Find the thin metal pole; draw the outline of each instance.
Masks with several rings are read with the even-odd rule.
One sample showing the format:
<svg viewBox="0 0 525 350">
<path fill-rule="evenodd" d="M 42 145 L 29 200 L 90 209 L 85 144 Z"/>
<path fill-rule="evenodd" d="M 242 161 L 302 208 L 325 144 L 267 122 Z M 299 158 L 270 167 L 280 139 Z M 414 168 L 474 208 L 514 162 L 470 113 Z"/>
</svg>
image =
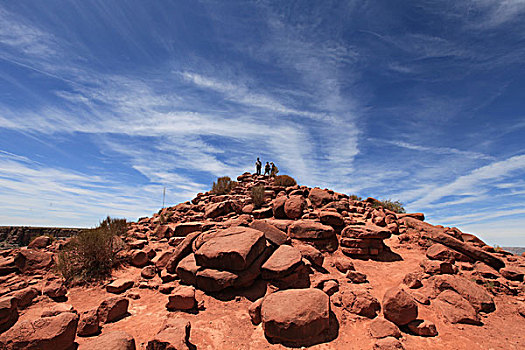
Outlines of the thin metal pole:
<svg viewBox="0 0 525 350">
<path fill-rule="evenodd" d="M 166 187 L 164 187 L 163 192 L 163 201 L 162 208 L 166 207 L 165 206 L 165 193 Z"/>
</svg>

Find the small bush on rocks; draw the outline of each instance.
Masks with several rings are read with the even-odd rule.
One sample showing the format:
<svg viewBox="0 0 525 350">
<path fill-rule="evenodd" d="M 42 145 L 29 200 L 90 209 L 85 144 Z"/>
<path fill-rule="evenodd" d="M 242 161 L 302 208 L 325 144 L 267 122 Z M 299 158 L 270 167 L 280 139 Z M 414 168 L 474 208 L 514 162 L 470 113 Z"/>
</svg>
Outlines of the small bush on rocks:
<svg viewBox="0 0 525 350">
<path fill-rule="evenodd" d="M 223 195 L 229 193 L 237 184 L 236 182 L 231 180 L 229 176 L 226 176 L 222 177 L 218 177 L 217 182 L 213 182 L 212 189 L 212 193 L 213 193 L 217 195 Z"/>
<path fill-rule="evenodd" d="M 396 213 L 406 213 L 406 211 L 403 205 L 400 201 L 393 201 L 389 199 L 385 200 L 378 200 L 380 201 L 374 203 L 372 207 L 382 207 L 386 209 L 390 210 Z"/>
<path fill-rule="evenodd" d="M 262 206 L 265 202 L 265 189 L 263 185 L 260 185 L 252 187 L 251 192 L 251 198 L 254 206 L 258 208 Z"/>
<path fill-rule="evenodd" d="M 354 194 L 353 194 L 349 196 L 350 199 L 356 201 L 362 201 L 362 197 L 358 196 Z"/>
<path fill-rule="evenodd" d="M 116 219 L 108 217 L 100 223 L 98 227 L 91 229 L 84 230 L 78 235 L 72 238 L 63 251 L 58 254 L 57 268 L 67 282 L 71 282 L 76 280 L 87 281 L 106 277 L 117 263 L 117 252 L 121 247 L 118 242 L 122 242 L 119 236 L 125 234 L 127 230 L 127 223 L 125 219 Z"/>
<path fill-rule="evenodd" d="M 294 186 L 298 183 L 296 181 L 293 177 L 286 175 L 279 175 L 275 177 L 274 184 L 277 186 L 281 186 L 285 187 Z"/>
</svg>

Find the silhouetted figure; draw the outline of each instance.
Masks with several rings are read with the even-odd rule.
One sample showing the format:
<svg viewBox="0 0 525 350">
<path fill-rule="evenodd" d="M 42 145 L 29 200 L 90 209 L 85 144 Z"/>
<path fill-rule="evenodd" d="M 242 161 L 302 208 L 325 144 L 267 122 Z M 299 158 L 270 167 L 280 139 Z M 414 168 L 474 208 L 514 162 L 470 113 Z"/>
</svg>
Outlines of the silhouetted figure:
<svg viewBox="0 0 525 350">
<path fill-rule="evenodd" d="M 269 176 L 274 177 L 275 177 L 279 171 L 278 169 L 272 161 L 271 163 L 271 175 Z"/>
<path fill-rule="evenodd" d="M 259 158 L 257 158 L 257 160 L 255 164 L 256 166 L 256 175 L 261 175 L 262 164 Z"/>
<path fill-rule="evenodd" d="M 271 166 L 270 166 L 269 162 L 266 162 L 265 169 L 265 174 L 264 172 L 265 177 L 266 175 L 270 175 Z"/>
</svg>

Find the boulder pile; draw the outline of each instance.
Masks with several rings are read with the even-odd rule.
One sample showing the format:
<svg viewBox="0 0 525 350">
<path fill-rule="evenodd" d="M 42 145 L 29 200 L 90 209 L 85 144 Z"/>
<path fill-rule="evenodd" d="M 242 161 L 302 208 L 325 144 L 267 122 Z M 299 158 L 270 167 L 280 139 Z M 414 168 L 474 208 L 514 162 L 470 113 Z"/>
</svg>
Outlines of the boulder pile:
<svg viewBox="0 0 525 350">
<path fill-rule="evenodd" d="M 119 259 L 123 262 L 113 277 L 99 286 L 75 286 L 67 283 L 56 273 L 57 253 L 67 244 L 66 240 L 35 239 L 30 247 L 0 251 L 0 349 L 36 348 L 41 349 L 97 348 L 134 349 L 138 346 L 148 349 L 193 349 L 190 332 L 199 334 L 193 340 L 204 348 L 234 348 L 238 342 L 250 341 L 249 348 L 267 348 L 267 342 L 295 347 L 331 343 L 333 348 L 342 348 L 355 340 L 355 348 L 403 349 L 407 340 L 421 348 L 432 346 L 431 340 L 422 337 L 437 337 L 445 346 L 454 347 L 446 337 L 464 324 L 476 325 L 482 331 L 487 317 L 502 304 L 514 309 L 497 317 L 512 320 L 499 327 L 504 330 L 514 324 L 525 326 L 525 258 L 494 249 L 475 237 L 457 229 L 428 224 L 421 213 L 395 213 L 373 198 L 362 199 L 326 189 L 303 186 L 280 186 L 271 178 L 244 173 L 228 194 L 200 193 L 190 201 L 162 209 L 158 213 L 129 224 L 127 234 L 119 238 Z M 264 187 L 264 203 L 254 202 L 251 193 L 255 185 Z M 353 335 L 354 325 L 364 323 L 368 331 Z"/>
</svg>

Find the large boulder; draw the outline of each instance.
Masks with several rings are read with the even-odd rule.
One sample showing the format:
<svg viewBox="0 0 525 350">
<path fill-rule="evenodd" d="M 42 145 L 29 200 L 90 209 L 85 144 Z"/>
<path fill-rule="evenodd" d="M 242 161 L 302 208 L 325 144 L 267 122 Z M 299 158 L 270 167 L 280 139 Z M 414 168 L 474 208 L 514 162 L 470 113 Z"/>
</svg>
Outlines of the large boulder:
<svg viewBox="0 0 525 350">
<path fill-rule="evenodd" d="M 33 249 L 21 249 L 14 258 L 14 262 L 17 268 L 23 273 L 31 273 L 36 272 L 40 270 L 46 270 L 52 266 L 53 262 L 52 254 L 45 252 Z"/>
<path fill-rule="evenodd" d="M 196 284 L 196 274 L 200 267 L 196 263 L 194 254 L 190 254 L 181 260 L 178 264 L 176 271 L 177 275 L 183 283 L 187 284 L 192 285 Z"/>
<path fill-rule="evenodd" d="M 472 244 L 459 240 L 444 232 L 444 228 L 437 227 L 410 217 L 404 217 L 402 221 L 406 226 L 415 230 L 419 231 L 422 237 L 446 246 L 463 254 L 475 261 L 480 261 L 498 270 L 505 267 L 505 263 L 499 258 L 478 248 Z"/>
<path fill-rule="evenodd" d="M 297 239 L 304 239 L 308 240 L 315 239 L 327 239 L 335 237 L 335 231 L 331 226 L 325 225 L 317 221 L 311 220 L 299 220 L 291 224 L 288 229 L 288 233 L 289 237 Z"/>
<path fill-rule="evenodd" d="M 401 333 L 398 327 L 393 323 L 383 318 L 379 317 L 371 321 L 369 326 L 369 330 L 372 337 L 378 339 L 388 337 L 392 337 L 399 338 L 401 337 Z"/>
<path fill-rule="evenodd" d="M 233 227 L 211 234 L 208 238 L 198 249 L 195 253 L 195 257 L 197 265 L 217 269 L 235 271 L 244 270 L 262 253 L 266 246 L 266 240 L 263 232 L 246 227 Z"/>
<path fill-rule="evenodd" d="M 298 249 L 300 252 L 303 258 L 307 259 L 309 261 L 313 264 L 317 266 L 322 267 L 324 261 L 324 257 L 322 253 L 317 249 L 311 245 L 307 244 L 294 244 L 294 247 Z"/>
<path fill-rule="evenodd" d="M 335 211 L 321 211 L 319 215 L 319 220 L 320 218 L 321 223 L 334 227 L 339 227 L 344 226 L 344 219 L 342 215 Z"/>
<path fill-rule="evenodd" d="M 374 224 L 367 223 L 366 225 L 349 225 L 344 228 L 340 236 L 347 238 L 362 239 L 381 239 L 381 240 L 389 238 L 391 235 L 391 231 L 385 228 L 378 226 Z"/>
<path fill-rule="evenodd" d="M 105 349 L 110 350 L 135 350 L 136 348 L 135 341 L 133 337 L 127 333 L 121 330 L 111 331 L 112 332 L 105 333 L 83 344 L 79 348 L 79 350 L 101 350 Z"/>
<path fill-rule="evenodd" d="M 442 314 L 450 323 L 459 323 L 481 325 L 479 316 L 476 311 L 468 301 L 456 292 L 451 290 L 446 290 L 440 293 L 435 302 Z"/>
<path fill-rule="evenodd" d="M 40 294 L 38 290 L 36 288 L 32 287 L 27 287 L 22 289 L 21 289 L 10 294 L 11 295 L 17 299 L 19 308 L 24 308 L 32 304 L 35 298 Z"/>
<path fill-rule="evenodd" d="M 170 273 L 175 273 L 177 266 L 180 261 L 191 253 L 192 253 L 192 245 L 194 241 L 197 237 L 202 234 L 199 232 L 194 232 L 187 235 L 181 243 L 175 249 L 166 265 L 166 270 Z"/>
<path fill-rule="evenodd" d="M 278 248 L 262 266 L 261 271 L 262 277 L 269 280 L 278 279 L 291 274 L 298 266 L 302 264 L 302 256 L 300 251 L 292 246 L 283 245 Z"/>
<path fill-rule="evenodd" d="M 449 261 L 469 261 L 469 258 L 463 254 L 449 248 L 439 243 L 435 243 L 427 249 L 426 254 L 427 257 L 432 260 Z"/>
<path fill-rule="evenodd" d="M 59 300 L 64 299 L 67 293 L 67 289 L 63 282 L 64 281 L 57 280 L 53 280 L 51 281 L 47 281 L 45 285 L 43 290 L 43 294 L 48 296 L 49 297 L 54 300 Z"/>
<path fill-rule="evenodd" d="M 316 187 L 310 190 L 309 195 L 308 197 L 314 207 L 321 207 L 333 201 L 334 197 L 328 190 L 324 190 Z"/>
<path fill-rule="evenodd" d="M 355 290 L 347 291 L 341 295 L 343 308 L 348 311 L 355 314 L 369 318 L 375 318 L 380 310 L 381 308 L 379 301 L 366 290 L 358 289 Z"/>
<path fill-rule="evenodd" d="M 128 311 L 129 301 L 127 298 L 121 297 L 113 297 L 105 300 L 100 304 L 97 311 L 99 318 L 100 322 L 105 323 L 113 322 L 119 320 L 127 315 Z"/>
<path fill-rule="evenodd" d="M 288 198 L 284 195 L 285 196 L 279 196 L 273 200 L 271 204 L 272 204 L 273 216 L 278 219 L 286 219 L 287 217 L 285 211 L 285 203 L 287 199 Z"/>
<path fill-rule="evenodd" d="M 292 289 L 275 292 L 265 297 L 262 303 L 261 310 L 261 317 L 264 331 L 266 336 L 272 340 L 281 342 L 302 343 L 307 342 L 329 328 L 330 301 L 328 295 L 319 289 L 308 288 L 306 289 Z"/>
<path fill-rule="evenodd" d="M 263 232 L 267 241 L 277 246 L 279 246 L 286 243 L 288 239 L 286 233 L 264 220 L 255 220 L 250 223 L 249 227 Z"/>
<path fill-rule="evenodd" d="M 175 224 L 173 236 L 178 237 L 185 237 L 189 234 L 195 232 L 201 232 L 202 228 L 202 222 L 183 222 L 185 223 L 180 223 L 176 225 Z"/>
<path fill-rule="evenodd" d="M 445 290 L 452 290 L 456 292 L 468 301 L 474 308 L 478 312 L 482 311 L 485 312 L 491 312 L 495 310 L 495 304 L 491 295 L 481 286 L 463 277 L 455 275 L 436 275 L 429 278 L 429 285 L 433 287 L 434 291 L 433 292 L 435 296 Z"/>
<path fill-rule="evenodd" d="M 297 219 L 301 217 L 303 213 L 307 206 L 306 199 L 301 195 L 292 195 L 285 201 L 284 210 L 286 217 L 290 219 Z"/>
<path fill-rule="evenodd" d="M 78 322 L 78 315 L 73 313 L 66 312 L 56 316 L 41 318 L 31 321 L 20 322 L 3 334 L 0 338 L 0 348 L 9 350 L 13 349 L 64 350 L 69 349 L 73 346 L 76 335 L 76 331 Z"/>
<path fill-rule="evenodd" d="M 13 296 L 8 297 L 3 297 L 0 301 L 0 333 L 4 332 L 13 326 L 17 322 L 19 315 L 17 305 L 18 307 L 18 299 Z"/>
<path fill-rule="evenodd" d="M 84 312 L 80 314 L 77 331 L 77 335 L 82 336 L 91 336 L 97 334 L 100 330 L 100 325 L 98 313 L 98 309 L 93 309 Z"/>
<path fill-rule="evenodd" d="M 417 318 L 418 314 L 418 307 L 413 297 L 401 288 L 395 287 L 386 291 L 383 300 L 383 309 L 384 317 L 399 326 L 406 325 Z"/>
<path fill-rule="evenodd" d="M 41 236 L 36 237 L 28 244 L 28 248 L 31 249 L 42 249 L 48 246 L 51 242 L 51 238 L 52 237 L 43 235 Z"/>
<path fill-rule="evenodd" d="M 195 288 L 191 286 L 180 286 L 172 292 L 168 298 L 168 302 L 165 307 L 169 310 L 190 310 L 194 308 L 196 304 L 195 293 Z"/>
<path fill-rule="evenodd" d="M 231 202 L 229 201 L 224 201 L 226 202 L 211 203 L 205 206 L 204 210 L 205 212 L 205 216 L 208 218 L 214 218 L 225 215 L 233 211 L 233 207 Z"/>
</svg>

